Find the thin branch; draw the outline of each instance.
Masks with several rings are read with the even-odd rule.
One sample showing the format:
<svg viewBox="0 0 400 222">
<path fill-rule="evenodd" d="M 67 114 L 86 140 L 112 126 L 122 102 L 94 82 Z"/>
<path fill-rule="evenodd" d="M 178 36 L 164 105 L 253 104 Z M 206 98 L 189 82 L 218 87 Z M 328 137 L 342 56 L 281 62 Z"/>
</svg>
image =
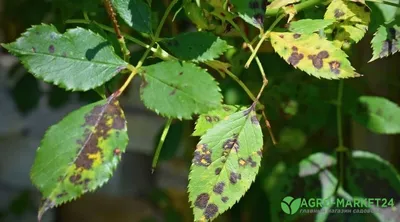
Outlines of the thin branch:
<svg viewBox="0 0 400 222">
<path fill-rule="evenodd" d="M 130 57 L 130 52 L 127 47 L 125 42 L 124 37 L 121 32 L 119 26 L 118 22 L 116 18 L 116 15 L 114 11 L 111 3 L 110 0 L 104 0 L 104 5 L 108 14 L 109 17 L 113 25 L 115 33 L 116 33 L 117 37 L 119 43 L 124 56 L 124 60 L 127 61 L 129 61 Z M 86 18 L 85 18 L 86 20 L 88 19 Z"/>
<path fill-rule="evenodd" d="M 164 128 L 161 136 L 157 147 L 155 153 L 153 157 L 152 166 L 152 171 L 151 169 L 152 174 L 154 173 L 159 157 L 165 140 L 172 122 L 172 120 L 173 119 L 169 118 Z"/>
</svg>

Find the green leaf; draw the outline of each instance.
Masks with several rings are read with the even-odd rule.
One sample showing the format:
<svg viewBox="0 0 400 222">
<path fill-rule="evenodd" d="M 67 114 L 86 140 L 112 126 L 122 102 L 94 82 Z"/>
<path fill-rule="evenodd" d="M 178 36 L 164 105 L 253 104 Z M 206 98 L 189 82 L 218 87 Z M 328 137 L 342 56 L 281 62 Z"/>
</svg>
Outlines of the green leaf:
<svg viewBox="0 0 400 222">
<path fill-rule="evenodd" d="M 240 110 L 244 110 L 246 108 L 244 107 L 229 105 L 224 105 L 219 108 L 211 111 L 205 114 L 200 115 L 196 122 L 195 130 L 192 135 L 195 136 L 201 136 L 205 134 L 207 130 L 212 128 L 219 122 L 228 116 Z"/>
<path fill-rule="evenodd" d="M 217 124 L 203 135 L 195 150 L 189 177 L 189 198 L 194 214 L 194 221 L 201 221 L 212 220 L 233 206 L 247 191 L 257 175 L 261 160 L 263 143 L 263 137 L 260 125 L 252 105 L 250 108 L 233 114 Z"/>
<path fill-rule="evenodd" d="M 388 57 L 386 56 L 392 55 L 400 50 L 400 27 L 396 25 L 392 26 L 394 27 L 386 28 L 385 26 L 381 25 L 378 29 L 376 33 L 375 32 L 374 37 L 371 42 L 372 47 L 373 51 L 373 56 L 369 62 L 373 61 L 379 58 Z"/>
<path fill-rule="evenodd" d="M 339 48 L 333 45 L 333 43 L 325 39 L 320 38 L 318 34 L 303 34 L 284 32 L 271 32 L 270 35 L 272 45 L 276 52 L 290 64 L 303 71 L 318 78 L 333 79 L 340 79 L 360 76 L 360 74 L 356 73 L 347 58 L 347 55 Z"/>
<path fill-rule="evenodd" d="M 324 17 L 326 19 L 332 19 L 336 21 L 334 24 L 327 29 L 327 33 L 332 34 L 333 39 L 336 46 L 341 47 L 346 43 L 356 43 L 362 39 L 368 29 L 368 25 L 370 21 L 370 9 L 365 5 L 359 2 L 353 2 L 342 0 L 333 0 L 328 7 Z"/>
<path fill-rule="evenodd" d="M 292 32 L 302 34 L 310 34 L 318 31 L 325 28 L 330 25 L 335 21 L 331 19 L 327 20 L 321 19 L 303 19 L 301 20 L 295 21 L 290 23 L 289 30 Z"/>
<path fill-rule="evenodd" d="M 1 45 L 10 52 L 18 57 L 24 65 L 35 77 L 73 91 L 86 91 L 97 87 L 105 83 L 127 66 L 125 62 L 115 54 L 113 49 L 106 40 L 97 34 L 79 27 L 68 30 L 65 34 L 60 34 L 54 26 L 44 25 L 34 26 L 24 33 L 13 43 Z"/>
<path fill-rule="evenodd" d="M 120 17 L 131 27 L 137 31 L 145 33 L 152 33 L 151 12 L 149 5 L 142 0 L 112 0 L 112 3 Z"/>
<path fill-rule="evenodd" d="M 212 34 L 208 32 L 189 32 L 187 33 L 180 34 L 174 37 L 163 40 L 162 43 L 166 48 L 166 50 L 174 56 L 181 60 L 190 60 L 202 62 L 213 60 L 220 56 L 229 49 L 231 48 L 227 43 L 227 42 Z"/>
<path fill-rule="evenodd" d="M 142 68 L 142 73 L 141 98 L 146 106 L 150 109 L 164 116 L 169 117 L 182 119 L 191 119 L 192 114 L 200 114 L 205 113 L 220 106 L 222 98 L 219 87 L 213 77 L 204 70 L 191 63 L 172 61 L 166 61 Z"/>
<path fill-rule="evenodd" d="M 267 7 L 267 9 L 278 9 L 283 7 L 287 5 L 295 3 L 300 2 L 300 0 L 273 0 Z"/>
<path fill-rule="evenodd" d="M 395 134 L 400 133 L 400 107 L 396 104 L 391 101 L 381 97 L 365 96 L 361 96 L 358 101 L 358 103 L 351 113 L 354 120 L 360 124 L 364 126 L 370 130 L 375 133 L 384 134 Z"/>
<path fill-rule="evenodd" d="M 263 29 L 264 25 L 264 21 L 266 8 L 268 2 L 263 0 L 231 0 L 230 2 L 233 4 L 234 8 L 241 18 L 246 22 L 260 29 Z"/>
<path fill-rule="evenodd" d="M 89 191 L 93 191 L 108 181 L 121 158 L 120 155 L 125 151 L 128 141 L 126 122 L 124 114 L 116 98 L 112 96 L 107 99 L 96 102 L 83 107 L 71 113 L 58 123 L 50 127 L 46 133 L 37 151 L 35 161 L 31 171 L 31 179 L 33 183 L 41 192 L 44 198 L 39 211 L 39 219 L 49 209 L 77 198 L 81 195 Z"/>
<path fill-rule="evenodd" d="M 394 6 L 400 4 L 400 0 L 389 0 L 382 3 L 383 2 L 376 2 L 368 1 L 368 4 L 371 9 L 371 17 L 370 31 L 374 32 L 381 26 L 379 25 L 388 24 L 398 19 L 398 14 L 399 12 L 398 7 Z M 392 3 L 390 4 L 384 4 L 386 3 Z"/>
</svg>

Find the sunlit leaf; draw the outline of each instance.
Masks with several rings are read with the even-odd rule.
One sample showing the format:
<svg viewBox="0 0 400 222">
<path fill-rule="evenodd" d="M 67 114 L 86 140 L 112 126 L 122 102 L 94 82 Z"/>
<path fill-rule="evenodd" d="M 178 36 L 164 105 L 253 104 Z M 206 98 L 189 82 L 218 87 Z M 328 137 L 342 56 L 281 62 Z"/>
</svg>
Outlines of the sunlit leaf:
<svg viewBox="0 0 400 222">
<path fill-rule="evenodd" d="M 301 20 L 295 21 L 290 23 L 289 30 L 292 32 L 302 34 L 309 34 L 313 33 L 325 28 L 330 25 L 335 21 L 331 19 L 327 20 L 321 19 L 303 19 Z"/>
<path fill-rule="evenodd" d="M 366 96 L 361 96 L 358 101 L 356 108 L 352 111 L 352 115 L 353 119 L 373 132 L 383 134 L 395 134 L 400 133 L 400 107 L 395 103 L 385 98 L 380 97 Z"/>
<path fill-rule="evenodd" d="M 387 28 L 383 25 L 379 27 L 377 31 L 374 35 L 374 37 L 371 42 L 372 47 L 373 51 L 373 55 L 370 61 L 370 62 L 380 58 L 386 57 L 392 55 L 397 52 L 400 51 L 400 27 L 396 25 L 393 26 L 393 27 Z"/>
<path fill-rule="evenodd" d="M 154 65 L 143 67 L 142 74 L 143 79 L 141 87 L 141 98 L 146 106 L 150 109 L 164 116 L 177 118 L 190 119 L 193 114 L 200 114 L 205 113 L 220 106 L 222 98 L 219 87 L 211 75 L 204 70 L 191 63 L 172 61 L 158 63 Z"/>
<path fill-rule="evenodd" d="M 262 155 L 263 139 L 262 131 L 253 106 L 248 109 L 232 114 L 209 130 L 202 137 L 195 150 L 189 177 L 189 198 L 194 214 L 194 221 L 204 221 L 213 219 L 231 207 L 243 196 L 250 186 L 258 172 Z"/>
<path fill-rule="evenodd" d="M 120 155 L 125 151 L 128 141 L 126 122 L 124 114 L 118 102 L 113 95 L 107 99 L 85 106 L 71 113 L 58 123 L 50 127 L 46 133 L 37 151 L 35 161 L 31 171 L 31 179 L 33 183 L 41 192 L 43 196 L 43 200 L 39 212 L 39 218 L 49 209 L 77 198 L 88 191 L 93 191 L 108 181 L 117 165 L 120 160 Z"/>
<path fill-rule="evenodd" d="M 172 55 L 182 60 L 190 60 L 203 62 L 212 60 L 219 57 L 226 51 L 231 47 L 223 40 L 209 32 L 189 32 L 187 33 L 180 34 L 172 38 L 166 39 L 162 41 L 166 48 Z"/>
<path fill-rule="evenodd" d="M 265 14 L 266 9 L 268 1 L 260 0 L 232 0 L 230 1 L 233 5 L 235 10 L 243 20 L 252 25 L 260 29 L 263 29 Z"/>
<path fill-rule="evenodd" d="M 15 42 L 3 45 L 7 50 L 18 57 L 29 71 L 36 77 L 48 82 L 70 90 L 79 91 L 86 91 L 97 87 L 105 83 L 127 66 L 125 62 L 114 53 L 114 50 L 106 40 L 101 36 L 83 28 L 76 28 L 68 30 L 65 34 L 60 34 L 54 26 L 48 25 L 38 25 L 29 29 Z"/>
<path fill-rule="evenodd" d="M 267 7 L 267 9 L 278 9 L 283 7 L 284 6 L 298 2 L 300 2 L 300 0 L 273 0 Z"/>
<path fill-rule="evenodd" d="M 151 33 L 152 31 L 151 14 L 151 10 L 148 4 L 141 0 L 111 0 L 113 5 L 120 16 L 129 26 L 136 30 L 140 32 L 147 33 Z"/>
<path fill-rule="evenodd" d="M 312 75 L 318 78 L 333 79 L 356 77 L 361 76 L 357 73 L 356 73 L 347 58 L 347 55 L 340 49 L 335 46 L 328 40 L 320 38 L 318 34 L 303 34 L 284 32 L 271 32 L 270 36 L 272 45 L 276 52 L 291 65 Z"/>
<path fill-rule="evenodd" d="M 192 135 L 195 136 L 201 136 L 205 134 L 207 130 L 212 128 L 214 126 L 219 122 L 228 116 L 240 110 L 242 110 L 246 108 L 244 107 L 228 105 L 224 105 L 219 108 L 211 111 L 205 114 L 200 115 L 196 123 L 195 130 Z"/>
<path fill-rule="evenodd" d="M 370 21 L 370 9 L 366 5 L 359 2 L 353 2 L 342 0 L 333 0 L 328 7 L 324 17 L 326 19 L 332 19 L 337 21 L 327 29 L 327 33 L 331 34 L 335 44 L 339 47 L 342 47 L 344 43 L 356 43 L 362 39 L 368 29 L 368 25 Z"/>
</svg>

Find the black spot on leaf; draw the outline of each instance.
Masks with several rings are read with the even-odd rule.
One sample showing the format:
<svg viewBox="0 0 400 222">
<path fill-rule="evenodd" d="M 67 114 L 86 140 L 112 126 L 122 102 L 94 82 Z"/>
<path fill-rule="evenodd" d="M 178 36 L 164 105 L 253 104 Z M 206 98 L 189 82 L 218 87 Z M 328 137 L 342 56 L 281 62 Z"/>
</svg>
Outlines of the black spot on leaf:
<svg viewBox="0 0 400 222">
<path fill-rule="evenodd" d="M 288 59 L 288 63 L 294 66 L 296 66 L 304 57 L 305 56 L 301 53 L 295 52 L 293 52 Z"/>
<path fill-rule="evenodd" d="M 344 15 L 346 14 L 340 9 L 336 9 L 335 8 L 334 13 L 335 18 L 338 18 L 343 16 Z"/>
<path fill-rule="evenodd" d="M 308 58 L 312 60 L 313 66 L 318 69 L 321 69 L 323 66 L 323 59 L 327 58 L 329 57 L 329 53 L 326 51 L 324 50 L 320 52 L 316 55 L 309 55 Z"/>
<path fill-rule="evenodd" d="M 220 182 L 218 183 L 214 186 L 213 191 L 218 194 L 222 194 L 224 190 L 225 184 L 224 182 Z"/>
<path fill-rule="evenodd" d="M 234 139 L 229 139 L 225 141 L 223 145 L 224 155 L 227 155 L 232 149 L 233 148 L 236 152 L 238 151 L 240 147 L 239 142 L 237 139 L 238 138 L 232 138 Z"/>
<path fill-rule="evenodd" d="M 222 202 L 226 203 L 229 199 L 229 197 L 225 196 L 226 197 L 222 197 L 221 200 Z"/>
<path fill-rule="evenodd" d="M 205 193 L 200 194 L 198 197 L 197 197 L 195 202 L 194 205 L 199 208 L 202 209 L 204 209 L 207 205 L 210 198 L 209 194 Z"/>
<path fill-rule="evenodd" d="M 221 168 L 216 168 L 215 170 L 215 174 L 218 175 L 220 174 L 221 170 Z"/>
<path fill-rule="evenodd" d="M 201 166 L 208 166 L 212 163 L 211 158 L 212 151 L 209 149 L 207 144 L 202 144 L 198 145 L 196 150 L 194 153 L 193 164 Z"/>
<path fill-rule="evenodd" d="M 335 74 L 340 74 L 340 69 L 341 63 L 337 61 L 333 61 L 329 62 L 329 64 L 331 72 L 333 72 Z"/>
<path fill-rule="evenodd" d="M 249 162 L 251 167 L 253 167 L 253 168 L 257 166 L 257 163 L 249 156 L 247 160 L 247 162 Z"/>
<path fill-rule="evenodd" d="M 259 123 L 258 119 L 256 115 L 253 115 L 251 118 L 251 120 L 252 124 L 259 125 Z"/>
<path fill-rule="evenodd" d="M 71 183 L 75 184 L 79 184 L 78 183 L 81 178 L 81 175 L 79 174 L 75 174 L 77 175 L 72 175 L 69 179 Z"/>
<path fill-rule="evenodd" d="M 206 115 L 205 117 L 206 121 L 211 123 L 213 121 L 211 116 Z"/>
<path fill-rule="evenodd" d="M 169 94 L 171 96 L 175 95 L 177 90 L 175 87 Z"/>
<path fill-rule="evenodd" d="M 51 54 L 55 52 L 55 46 L 54 45 L 50 45 L 48 49 L 49 53 L 51 53 Z"/>
<path fill-rule="evenodd" d="M 238 180 L 242 179 L 241 178 L 241 175 L 237 173 L 231 172 L 230 175 L 229 179 L 232 184 L 236 184 Z"/>
<path fill-rule="evenodd" d="M 293 35 L 294 39 L 297 39 L 301 37 L 301 34 L 296 33 L 294 34 Z"/>
<path fill-rule="evenodd" d="M 214 204 L 209 204 L 206 208 L 204 212 L 204 215 L 207 220 L 212 218 L 217 214 L 218 210 L 218 206 Z"/>
</svg>

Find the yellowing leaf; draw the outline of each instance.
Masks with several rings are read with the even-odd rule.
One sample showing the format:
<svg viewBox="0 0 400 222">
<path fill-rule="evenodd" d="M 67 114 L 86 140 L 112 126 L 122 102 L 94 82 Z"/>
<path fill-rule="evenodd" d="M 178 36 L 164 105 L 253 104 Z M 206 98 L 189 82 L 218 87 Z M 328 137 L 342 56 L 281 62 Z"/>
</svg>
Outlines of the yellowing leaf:
<svg viewBox="0 0 400 222">
<path fill-rule="evenodd" d="M 218 123 L 203 135 L 195 150 L 189 177 L 189 199 L 192 204 L 194 215 L 194 221 L 211 221 L 234 205 L 245 193 L 255 179 L 261 162 L 263 139 L 261 128 L 255 113 L 253 105 L 249 108 L 235 113 Z"/>
<path fill-rule="evenodd" d="M 347 58 L 347 56 L 341 49 L 336 47 L 329 41 L 318 36 L 318 34 L 303 34 L 284 32 L 271 32 L 270 36 L 272 45 L 276 52 L 290 64 L 303 71 L 318 78 L 333 79 L 340 79 L 360 76 L 360 74 L 356 73 Z"/>
<path fill-rule="evenodd" d="M 326 12 L 324 16 L 325 19 L 333 19 L 338 21 L 328 28 L 326 32 L 332 35 L 334 42 L 338 47 L 342 47 L 344 43 L 356 43 L 362 39 L 368 29 L 368 25 L 370 21 L 370 9 L 365 5 L 359 2 L 352 2 L 341 0 L 333 0 L 328 7 Z"/>
</svg>

